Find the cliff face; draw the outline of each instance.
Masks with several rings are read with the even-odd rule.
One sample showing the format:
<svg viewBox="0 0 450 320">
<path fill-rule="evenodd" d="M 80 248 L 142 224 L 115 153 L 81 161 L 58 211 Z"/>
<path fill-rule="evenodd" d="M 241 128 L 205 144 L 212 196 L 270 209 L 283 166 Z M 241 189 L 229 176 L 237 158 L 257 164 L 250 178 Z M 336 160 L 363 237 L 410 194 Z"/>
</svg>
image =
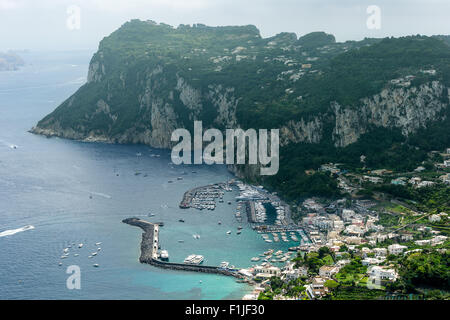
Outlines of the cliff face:
<svg viewBox="0 0 450 320">
<path fill-rule="evenodd" d="M 284 33 L 268 39 L 262 39 L 254 26 L 210 28 L 202 25 L 173 27 L 146 22 L 131 21 L 102 41 L 89 66 L 88 82 L 51 114 L 44 118 L 32 129 L 34 133 L 80 140 L 116 143 L 139 143 L 161 148 L 171 148 L 171 132 L 178 128 L 192 128 L 193 120 L 202 120 L 204 128 L 279 128 L 281 146 L 300 143 L 318 144 L 330 140 L 337 148 L 349 146 L 374 127 L 400 130 L 405 137 L 444 118 L 449 106 L 450 92 L 446 76 L 439 64 L 450 65 L 450 49 L 436 39 L 366 40 L 362 42 L 336 43 L 331 35 L 316 33 L 297 39 L 295 34 Z M 417 61 L 417 47 L 425 44 L 440 53 L 437 58 L 432 54 L 424 55 L 423 61 Z M 231 168 L 244 176 L 252 176 L 256 168 Z M 372 72 L 369 77 L 362 70 L 370 59 L 374 60 L 368 72 Z M 395 49 L 392 55 L 385 54 L 391 48 Z"/>
<path fill-rule="evenodd" d="M 116 143 L 140 143 L 159 148 L 169 148 L 173 145 L 170 140 L 171 134 L 175 129 L 185 127 L 174 107 L 174 92 L 179 94 L 179 102 L 188 112 L 189 121 L 199 120 L 205 104 L 213 105 L 217 113 L 211 125 L 221 128 L 234 128 L 239 126 L 236 115 L 240 98 L 234 95 L 235 88 L 224 88 L 220 85 L 210 85 L 206 92 L 191 87 L 183 78 L 179 77 L 176 86 L 172 88 L 168 97 L 159 97 L 157 88 L 151 86 L 153 75 L 164 72 L 161 67 L 148 74 L 147 84 L 139 94 L 139 111 L 142 116 L 131 126 L 122 132 L 110 134 L 109 129 L 113 127 L 119 118 L 102 98 L 98 100 L 92 114 L 85 114 L 85 119 L 92 119 L 100 115 L 104 116 L 108 124 L 108 130 L 86 130 L 84 126 L 63 127 L 59 121 L 51 116 L 32 129 L 34 133 L 50 136 L 58 136 L 70 139 Z M 386 89 L 374 96 L 362 99 L 357 107 L 340 105 L 337 101 L 330 102 L 329 111 L 311 118 L 287 121 L 280 129 L 280 142 L 282 146 L 298 142 L 318 143 L 327 138 L 332 138 L 336 147 L 344 147 L 356 141 L 373 126 L 387 128 L 400 128 L 402 133 L 407 136 L 435 121 L 443 119 L 442 111 L 449 107 L 444 96 L 450 97 L 450 90 L 437 80 L 417 87 L 408 88 Z M 324 136 L 324 122 L 333 122 L 332 136 Z M 90 79 L 101 79 L 100 69 L 90 74 Z M 67 102 L 70 108 L 76 95 Z M 125 84 L 124 90 L 128 90 Z"/>
<path fill-rule="evenodd" d="M 386 128 L 397 128 L 401 129 L 402 134 L 406 136 L 417 131 L 420 128 L 424 128 L 433 121 L 442 120 L 443 115 L 440 112 L 449 107 L 447 102 L 450 95 L 450 89 L 445 87 L 442 83 L 435 81 L 420 86 L 406 89 L 400 88 L 389 90 L 385 89 L 380 93 L 369 98 L 362 99 L 357 109 L 343 107 L 336 102 L 331 103 L 334 114 L 335 124 L 333 131 L 333 139 L 337 147 L 344 147 L 357 141 L 362 134 L 366 133 L 370 125 Z"/>
</svg>

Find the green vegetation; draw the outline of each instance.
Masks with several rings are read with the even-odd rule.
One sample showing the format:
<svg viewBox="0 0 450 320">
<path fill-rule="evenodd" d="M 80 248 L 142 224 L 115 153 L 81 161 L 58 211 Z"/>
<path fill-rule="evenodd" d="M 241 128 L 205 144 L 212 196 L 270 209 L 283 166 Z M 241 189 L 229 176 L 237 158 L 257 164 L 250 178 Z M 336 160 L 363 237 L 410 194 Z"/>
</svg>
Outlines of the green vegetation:
<svg viewBox="0 0 450 320">
<path fill-rule="evenodd" d="M 210 95 L 217 87 L 238 102 L 236 111 L 237 125 L 243 128 L 279 128 L 291 121 L 321 119 L 321 129 L 315 129 L 321 137 L 320 144 L 292 143 L 282 147 L 279 173 L 260 182 L 278 191 L 289 201 L 312 195 L 331 197 L 340 196 L 335 179 L 327 173 L 305 174 L 305 170 L 314 169 L 327 162 L 342 163 L 346 169 L 361 168 L 360 155 L 366 155 L 366 168 L 385 168 L 403 171 L 411 170 L 427 158 L 426 151 L 438 148 L 442 149 L 450 145 L 450 115 L 406 137 L 394 126 L 387 128 L 368 127 L 358 141 L 343 148 L 336 147 L 332 137 L 335 123 L 331 103 L 336 102 L 345 107 L 358 109 L 362 98 L 370 97 L 385 88 L 392 89 L 391 79 L 414 75 L 411 88 L 434 80 L 450 86 L 450 53 L 447 37 L 412 36 L 400 38 L 368 39 L 338 43 L 332 35 L 316 32 L 298 38 L 294 33 L 282 33 L 264 40 L 255 26 L 209 27 L 201 24 L 173 27 L 151 21 L 132 20 L 101 41 L 98 52 L 92 57 L 90 74 L 93 78 L 53 112 L 38 123 L 38 127 L 68 132 L 71 138 L 83 138 L 91 134 L 108 137 L 113 142 L 133 142 L 136 135 L 148 135 L 152 127 L 152 111 L 155 104 L 172 107 L 177 126 L 192 130 L 193 119 L 202 120 L 205 128 L 211 126 L 223 129 L 228 124 L 216 121 L 219 113 Z M 182 95 L 180 88 L 182 84 L 188 85 L 190 90 L 198 90 L 198 97 L 193 94 Z M 421 73 L 422 69 L 436 69 L 435 75 Z M 371 196 L 375 190 L 363 190 L 361 195 Z M 448 96 L 444 95 L 439 99 L 448 104 Z M 123 133 L 127 133 L 133 138 L 123 139 Z M 106 110 L 99 101 L 107 102 Z M 198 113 L 194 104 L 201 105 Z M 450 113 L 449 107 L 442 113 Z"/>
</svg>

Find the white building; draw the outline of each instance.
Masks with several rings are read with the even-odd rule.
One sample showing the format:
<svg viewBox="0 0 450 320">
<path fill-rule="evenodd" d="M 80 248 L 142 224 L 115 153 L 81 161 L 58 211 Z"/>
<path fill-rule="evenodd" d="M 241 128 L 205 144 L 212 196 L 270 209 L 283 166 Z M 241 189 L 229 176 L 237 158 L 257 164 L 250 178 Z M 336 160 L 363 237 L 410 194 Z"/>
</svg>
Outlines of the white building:
<svg viewBox="0 0 450 320">
<path fill-rule="evenodd" d="M 388 250 L 390 254 L 392 254 L 397 255 L 402 253 L 408 247 L 401 245 L 397 244 L 393 244 L 389 246 L 388 245 Z"/>
<path fill-rule="evenodd" d="M 373 251 L 376 257 L 386 257 L 387 255 L 387 249 L 385 248 L 374 248 Z"/>
<path fill-rule="evenodd" d="M 280 276 L 281 272 L 280 268 L 274 266 L 268 265 L 262 265 L 260 266 L 255 266 L 254 271 L 256 277 L 269 278 L 275 276 Z"/>
<path fill-rule="evenodd" d="M 440 215 L 436 214 L 434 214 L 430 216 L 429 215 L 428 220 L 431 222 L 439 222 L 441 219 Z"/>
<path fill-rule="evenodd" d="M 367 274 L 368 272 L 369 277 L 378 282 L 381 281 L 394 281 L 396 280 L 398 276 L 395 270 L 394 269 L 390 269 L 384 268 L 380 266 L 370 266 L 372 267 L 369 267 Z"/>
<path fill-rule="evenodd" d="M 319 275 L 322 277 L 330 278 L 334 275 L 339 272 L 339 267 L 335 266 L 321 266 L 319 270 Z"/>
<path fill-rule="evenodd" d="M 381 263 L 386 259 L 382 258 L 384 259 L 370 258 L 366 258 L 361 261 L 362 265 L 366 266 L 377 265 Z"/>
</svg>

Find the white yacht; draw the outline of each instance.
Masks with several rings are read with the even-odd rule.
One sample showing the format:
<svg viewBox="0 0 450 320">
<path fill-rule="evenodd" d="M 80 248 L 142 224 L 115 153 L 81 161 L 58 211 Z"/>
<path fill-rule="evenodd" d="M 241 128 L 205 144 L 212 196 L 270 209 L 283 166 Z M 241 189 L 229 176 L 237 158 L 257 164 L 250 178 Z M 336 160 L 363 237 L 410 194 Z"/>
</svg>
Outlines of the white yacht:
<svg viewBox="0 0 450 320">
<path fill-rule="evenodd" d="M 201 255 L 192 254 L 190 255 L 184 259 L 184 263 L 187 264 L 193 264 L 198 265 L 202 263 L 204 259 L 205 258 Z"/>
</svg>

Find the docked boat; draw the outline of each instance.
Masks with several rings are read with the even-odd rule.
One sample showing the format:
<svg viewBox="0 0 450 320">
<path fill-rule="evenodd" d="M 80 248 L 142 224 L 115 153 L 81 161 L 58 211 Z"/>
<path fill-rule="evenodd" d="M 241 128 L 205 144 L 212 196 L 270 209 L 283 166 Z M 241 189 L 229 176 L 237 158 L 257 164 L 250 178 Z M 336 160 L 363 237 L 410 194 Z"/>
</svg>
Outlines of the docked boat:
<svg viewBox="0 0 450 320">
<path fill-rule="evenodd" d="M 162 250 L 160 253 L 160 259 L 163 261 L 168 261 L 169 259 L 169 255 L 167 250 Z"/>
<path fill-rule="evenodd" d="M 260 258 L 258 257 L 255 257 L 251 258 L 252 263 L 253 262 L 256 262 L 260 260 Z"/>
<path fill-rule="evenodd" d="M 224 268 L 224 269 L 228 268 L 229 264 L 229 262 L 225 261 L 223 261 L 219 266 L 220 268 Z"/>
<path fill-rule="evenodd" d="M 187 264 L 191 264 L 198 265 L 202 263 L 204 259 L 205 258 L 201 255 L 191 254 L 193 255 L 190 255 L 184 259 L 184 263 Z"/>
</svg>

